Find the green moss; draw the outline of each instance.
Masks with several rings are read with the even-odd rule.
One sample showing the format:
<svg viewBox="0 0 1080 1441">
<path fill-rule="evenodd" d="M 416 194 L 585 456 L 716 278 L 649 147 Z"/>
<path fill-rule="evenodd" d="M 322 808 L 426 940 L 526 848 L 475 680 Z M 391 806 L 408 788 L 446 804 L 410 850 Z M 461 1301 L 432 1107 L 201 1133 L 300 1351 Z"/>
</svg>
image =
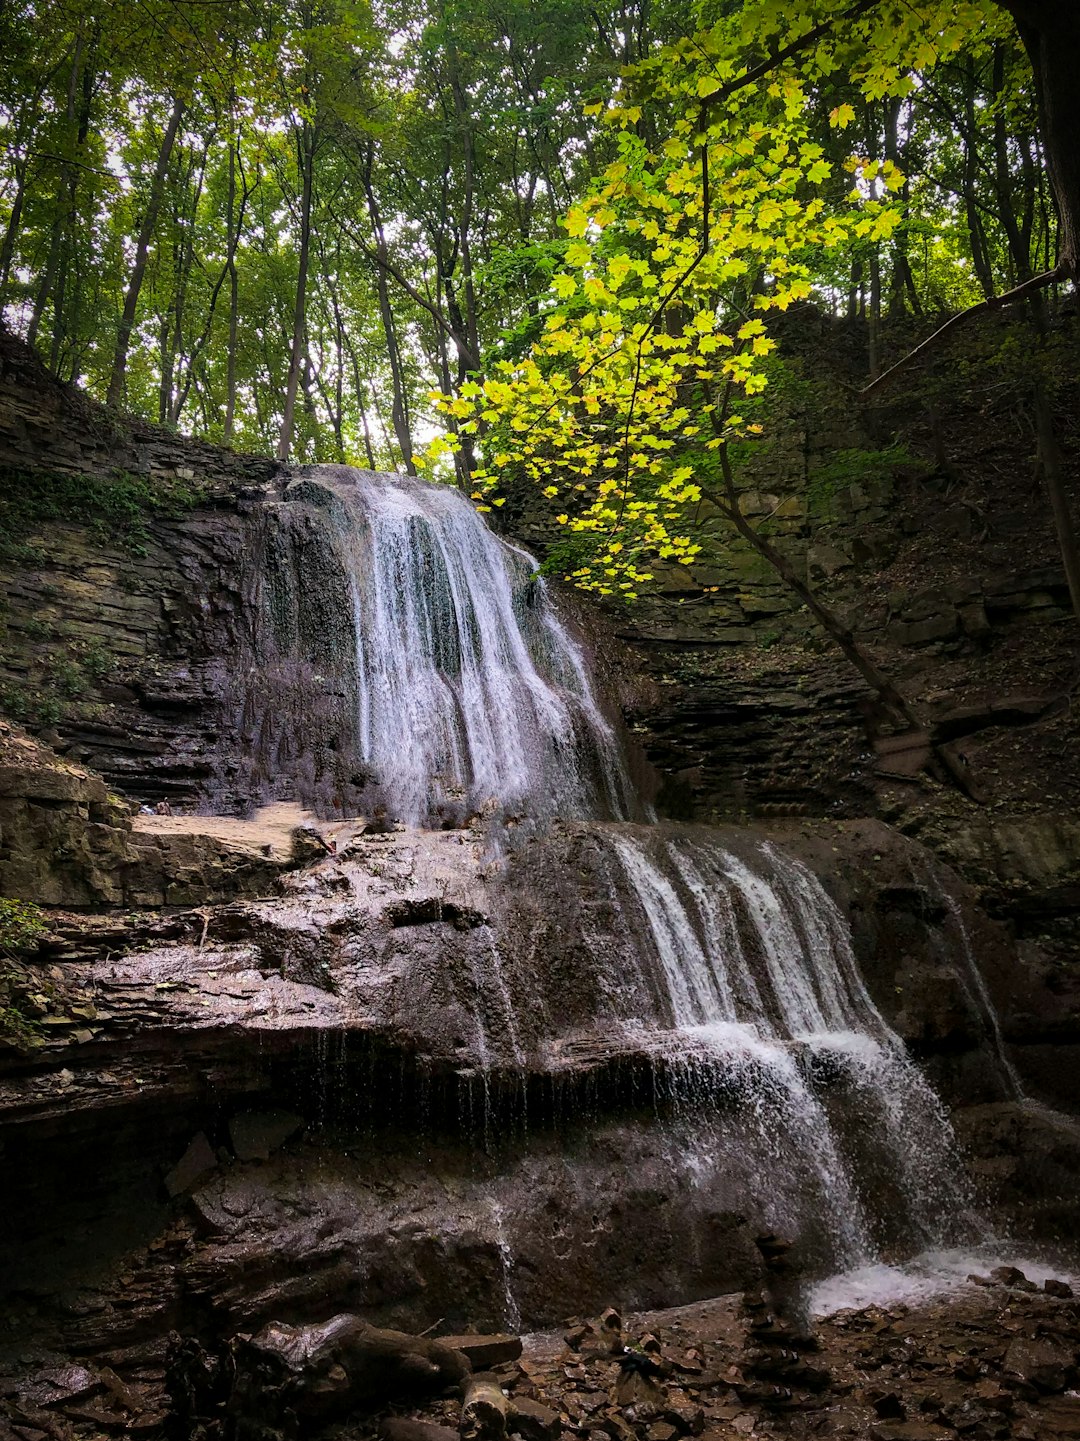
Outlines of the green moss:
<svg viewBox="0 0 1080 1441">
<path fill-rule="evenodd" d="M 145 553 L 145 542 L 149 539 L 148 522 L 152 516 L 176 514 L 192 508 L 204 499 L 204 492 L 178 481 L 156 482 L 121 471 L 109 477 L 40 471 L 0 470 L 0 560 L 18 564 L 36 564 L 47 556 L 31 538 L 35 529 L 49 522 L 70 522 L 88 526 L 100 539 L 117 541 L 133 553 Z"/>
<path fill-rule="evenodd" d="M 10 680 L 0 683 L 0 713 L 21 724 L 40 729 L 55 725 L 61 718 L 64 707 L 58 695 L 45 685 L 37 685 Z"/>
<path fill-rule="evenodd" d="M 880 482 L 891 483 L 898 473 L 925 469 L 925 465 L 902 444 L 898 443 L 882 449 L 852 449 L 835 451 L 830 456 L 827 463 L 814 469 L 808 478 L 807 501 L 810 514 L 816 517 L 829 516 L 837 494 L 855 485 L 871 487 Z"/>
<path fill-rule="evenodd" d="M 31 903 L 14 899 L 0 897 L 0 955 L 11 956 L 36 949 L 37 943 L 47 931 L 44 914 L 39 907 Z"/>
<path fill-rule="evenodd" d="M 36 951 L 40 939 L 48 932 L 44 916 L 36 905 L 10 898 L 0 898 L 0 1043 L 20 1051 L 29 1050 L 41 1042 L 42 1030 L 35 1017 L 43 1012 L 33 998 L 35 987 L 29 974 L 19 961 L 19 956 Z"/>
</svg>

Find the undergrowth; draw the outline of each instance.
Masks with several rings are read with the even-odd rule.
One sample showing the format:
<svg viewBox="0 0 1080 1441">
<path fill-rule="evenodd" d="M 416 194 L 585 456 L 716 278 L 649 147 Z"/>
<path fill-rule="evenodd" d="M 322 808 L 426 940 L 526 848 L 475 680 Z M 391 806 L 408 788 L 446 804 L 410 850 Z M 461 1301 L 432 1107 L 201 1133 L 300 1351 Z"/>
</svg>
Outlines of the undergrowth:
<svg viewBox="0 0 1080 1441">
<path fill-rule="evenodd" d="M 28 902 L 0 897 L 0 1043 L 20 1051 L 31 1049 L 40 1042 L 42 1030 L 31 1011 L 35 1008 L 31 998 L 34 985 L 20 958 L 35 951 L 47 928 L 44 916 L 39 907 Z"/>
</svg>

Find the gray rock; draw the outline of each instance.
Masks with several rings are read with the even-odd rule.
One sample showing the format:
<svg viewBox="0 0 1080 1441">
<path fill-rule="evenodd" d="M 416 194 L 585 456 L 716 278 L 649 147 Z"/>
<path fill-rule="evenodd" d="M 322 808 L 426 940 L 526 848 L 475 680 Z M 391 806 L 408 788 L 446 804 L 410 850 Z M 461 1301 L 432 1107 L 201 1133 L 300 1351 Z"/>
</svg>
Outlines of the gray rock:
<svg viewBox="0 0 1080 1441">
<path fill-rule="evenodd" d="M 199 1132 L 194 1137 L 175 1167 L 166 1176 L 164 1182 L 168 1194 L 174 1197 L 190 1190 L 201 1179 L 218 1166 L 217 1155 L 203 1132 Z"/>
<path fill-rule="evenodd" d="M 229 1133 L 234 1153 L 240 1161 L 265 1160 L 303 1126 L 302 1118 L 292 1113 L 278 1110 L 261 1112 L 247 1111 L 236 1114 L 229 1122 Z"/>
</svg>

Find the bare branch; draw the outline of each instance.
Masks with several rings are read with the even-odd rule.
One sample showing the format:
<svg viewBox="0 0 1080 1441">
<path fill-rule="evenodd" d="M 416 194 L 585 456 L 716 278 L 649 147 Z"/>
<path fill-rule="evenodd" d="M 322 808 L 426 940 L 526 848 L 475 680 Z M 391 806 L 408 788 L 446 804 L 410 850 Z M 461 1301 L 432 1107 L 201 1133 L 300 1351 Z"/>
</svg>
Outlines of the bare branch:
<svg viewBox="0 0 1080 1441">
<path fill-rule="evenodd" d="M 907 368 L 914 360 L 939 343 L 953 330 L 980 313 L 997 310 L 1015 303 L 1056 282 L 1067 278 L 1065 271 L 1059 267 L 1034 277 L 999 296 L 986 299 L 953 316 L 929 337 L 911 350 L 900 360 L 856 394 L 861 398 L 869 397 L 899 372 Z"/>
</svg>

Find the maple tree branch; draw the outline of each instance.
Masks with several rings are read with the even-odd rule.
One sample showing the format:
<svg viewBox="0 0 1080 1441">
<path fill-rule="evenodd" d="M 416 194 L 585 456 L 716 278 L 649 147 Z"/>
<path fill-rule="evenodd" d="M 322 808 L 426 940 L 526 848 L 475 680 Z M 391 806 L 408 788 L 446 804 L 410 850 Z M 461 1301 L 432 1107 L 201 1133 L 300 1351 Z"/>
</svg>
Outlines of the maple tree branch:
<svg viewBox="0 0 1080 1441">
<path fill-rule="evenodd" d="M 859 0 L 856 4 L 841 13 L 823 21 L 785 46 L 773 52 L 763 60 L 704 99 L 703 108 L 710 109 L 722 103 L 740 90 L 762 78 L 783 62 L 806 49 L 831 32 L 841 23 L 859 18 L 879 4 L 881 0 Z"/>
</svg>

